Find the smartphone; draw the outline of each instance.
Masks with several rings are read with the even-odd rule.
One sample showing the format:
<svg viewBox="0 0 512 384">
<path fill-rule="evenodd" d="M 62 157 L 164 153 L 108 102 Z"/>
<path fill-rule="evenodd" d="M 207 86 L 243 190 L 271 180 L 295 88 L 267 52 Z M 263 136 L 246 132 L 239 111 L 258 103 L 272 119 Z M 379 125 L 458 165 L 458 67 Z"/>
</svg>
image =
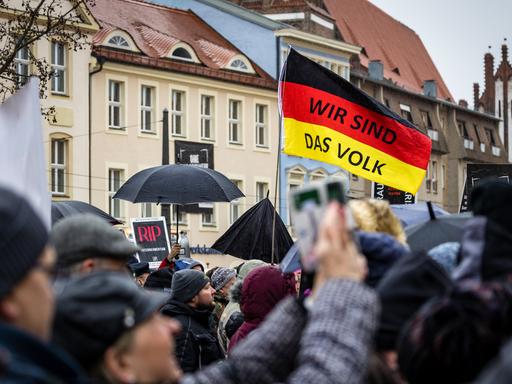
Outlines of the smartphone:
<svg viewBox="0 0 512 384">
<path fill-rule="evenodd" d="M 316 268 L 316 261 L 313 252 L 313 248 L 317 240 L 319 226 L 327 206 L 330 202 L 335 201 L 341 204 L 346 204 L 346 187 L 342 180 L 335 179 L 327 179 L 321 182 L 316 182 L 308 184 L 300 188 L 295 189 L 290 192 L 291 212 L 292 224 L 294 228 L 301 257 L 301 264 L 304 271 L 308 273 L 313 272 Z"/>
</svg>

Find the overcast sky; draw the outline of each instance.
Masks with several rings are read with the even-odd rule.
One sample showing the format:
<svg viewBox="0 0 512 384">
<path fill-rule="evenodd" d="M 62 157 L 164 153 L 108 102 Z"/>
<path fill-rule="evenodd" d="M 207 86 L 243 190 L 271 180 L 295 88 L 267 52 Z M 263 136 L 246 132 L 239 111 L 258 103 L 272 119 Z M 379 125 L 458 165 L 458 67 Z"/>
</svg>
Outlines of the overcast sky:
<svg viewBox="0 0 512 384">
<path fill-rule="evenodd" d="M 491 52 L 495 58 L 495 67 L 501 61 L 501 46 L 506 36 L 508 42 L 510 63 L 512 55 L 512 0 L 369 0 L 390 15 L 414 30 L 419 35 L 452 94 L 456 100 L 465 99 L 473 106 L 473 82 L 479 82 L 483 92 L 483 56 L 491 45 Z"/>
</svg>

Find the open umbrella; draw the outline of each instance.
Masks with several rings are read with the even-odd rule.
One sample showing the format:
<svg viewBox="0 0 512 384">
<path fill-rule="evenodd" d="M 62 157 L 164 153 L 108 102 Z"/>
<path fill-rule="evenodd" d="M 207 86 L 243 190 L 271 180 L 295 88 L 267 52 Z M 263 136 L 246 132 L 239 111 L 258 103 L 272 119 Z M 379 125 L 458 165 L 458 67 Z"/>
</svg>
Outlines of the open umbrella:
<svg viewBox="0 0 512 384">
<path fill-rule="evenodd" d="M 183 205 L 207 202 L 229 202 L 245 195 L 224 175 L 212 169 L 189 165 L 173 164 L 153 167 L 140 171 L 127 180 L 116 193 L 113 198 L 126 200 L 135 203 L 158 203 Z"/>
<path fill-rule="evenodd" d="M 52 224 L 53 225 L 61 219 L 65 217 L 78 214 L 89 213 L 95 215 L 104 219 L 113 225 L 119 224 L 123 224 L 122 222 L 116 219 L 110 215 L 96 207 L 82 201 L 70 200 L 65 201 L 56 201 L 52 202 L 51 210 L 51 214 Z"/>
<path fill-rule="evenodd" d="M 407 227 L 419 223 L 427 221 L 430 219 L 429 211 L 427 202 L 419 202 L 421 203 L 409 204 L 398 204 L 390 206 L 393 212 L 399 219 L 404 227 Z M 432 208 L 436 217 L 444 216 L 450 214 L 438 206 L 432 203 Z"/>
<path fill-rule="evenodd" d="M 413 225 L 406 228 L 407 241 L 412 251 L 424 250 L 427 251 L 440 244 L 446 242 L 460 242 L 466 222 L 473 217 L 472 215 L 467 213 L 461 214 L 447 215 L 439 217 L 435 216 L 432 211 L 431 219 L 425 222 Z"/>
<path fill-rule="evenodd" d="M 260 259 L 267 262 L 272 262 L 272 231 L 274 216 L 276 214 L 274 241 L 274 253 L 276 262 L 281 261 L 292 245 L 293 241 L 280 217 L 275 211 L 274 207 L 268 198 L 265 198 L 246 212 L 236 221 L 231 226 L 211 247 L 223 253 L 238 257 L 246 260 L 255 259 Z"/>
</svg>

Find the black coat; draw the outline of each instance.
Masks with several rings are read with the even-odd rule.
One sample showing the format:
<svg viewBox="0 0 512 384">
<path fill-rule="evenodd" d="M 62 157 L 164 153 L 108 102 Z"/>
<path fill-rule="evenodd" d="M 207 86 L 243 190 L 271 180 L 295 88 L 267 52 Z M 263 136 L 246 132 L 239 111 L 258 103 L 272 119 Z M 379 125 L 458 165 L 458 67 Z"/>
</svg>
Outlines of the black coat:
<svg viewBox="0 0 512 384">
<path fill-rule="evenodd" d="M 223 354 L 216 338 L 210 329 L 209 324 L 209 320 L 211 312 L 206 310 L 197 310 L 183 303 L 173 300 L 169 300 L 161 310 L 162 314 L 172 317 L 181 323 L 182 329 L 181 333 L 176 338 L 176 357 L 184 372 L 193 372 L 206 366 L 216 361 L 224 358 Z"/>
<path fill-rule="evenodd" d="M 46 383 L 50 384 L 83 383 L 88 382 L 85 376 L 77 364 L 67 355 L 61 350 L 41 341 L 30 335 L 16 328 L 6 324 L 0 324 L 0 383 Z"/>
</svg>

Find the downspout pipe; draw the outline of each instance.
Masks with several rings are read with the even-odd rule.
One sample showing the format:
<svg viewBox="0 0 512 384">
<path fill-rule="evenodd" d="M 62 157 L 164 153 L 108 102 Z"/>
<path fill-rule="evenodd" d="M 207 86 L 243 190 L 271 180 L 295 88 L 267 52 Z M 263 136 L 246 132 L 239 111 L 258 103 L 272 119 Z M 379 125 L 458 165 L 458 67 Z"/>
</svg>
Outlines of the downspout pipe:
<svg viewBox="0 0 512 384">
<path fill-rule="evenodd" d="M 96 59 L 98 64 L 97 68 L 89 72 L 89 87 L 88 110 L 88 172 L 88 195 L 89 204 L 92 204 L 92 114 L 91 110 L 92 98 L 92 76 L 97 73 L 101 71 L 106 60 L 104 56 L 97 55 L 93 53 L 92 54 Z"/>
</svg>

